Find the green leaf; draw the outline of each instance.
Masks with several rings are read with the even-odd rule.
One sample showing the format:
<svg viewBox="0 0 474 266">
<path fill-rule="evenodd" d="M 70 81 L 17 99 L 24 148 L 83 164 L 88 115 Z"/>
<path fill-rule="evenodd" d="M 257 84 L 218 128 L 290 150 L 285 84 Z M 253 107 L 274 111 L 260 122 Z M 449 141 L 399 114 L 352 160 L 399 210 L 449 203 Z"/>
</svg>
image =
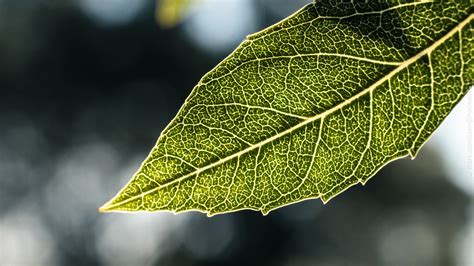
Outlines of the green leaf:
<svg viewBox="0 0 474 266">
<path fill-rule="evenodd" d="M 433 132 L 474 83 L 474 13 L 470 1 L 408 2 L 393 4 L 359 1 L 347 4 L 336 1 L 318 1 L 305 7 L 280 23 L 250 36 L 228 57 L 201 79 L 177 115 L 162 133 L 156 145 L 133 178 L 112 200 L 101 207 L 100 211 L 147 211 L 166 210 L 176 212 L 196 210 L 210 215 L 246 209 L 258 210 L 265 214 L 278 207 L 313 198 L 320 198 L 325 202 L 357 183 L 365 184 L 381 167 L 394 160 L 410 155 L 414 157 Z"/>
</svg>

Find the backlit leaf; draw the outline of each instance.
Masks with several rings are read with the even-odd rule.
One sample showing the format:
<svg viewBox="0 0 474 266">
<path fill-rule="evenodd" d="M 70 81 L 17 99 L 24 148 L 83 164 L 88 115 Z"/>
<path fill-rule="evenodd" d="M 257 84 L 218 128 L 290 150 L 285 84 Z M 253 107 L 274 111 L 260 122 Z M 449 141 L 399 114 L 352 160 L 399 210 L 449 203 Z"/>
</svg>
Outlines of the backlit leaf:
<svg viewBox="0 0 474 266">
<path fill-rule="evenodd" d="M 353 185 L 366 182 L 384 165 L 396 159 L 410 155 L 414 157 L 433 132 L 474 83 L 474 40 L 473 9 L 470 1 L 409 2 L 403 1 L 391 4 L 374 1 L 364 2 L 319 1 L 308 5 L 282 22 L 249 37 L 228 57 L 199 81 L 177 115 L 159 137 L 158 142 L 131 181 L 109 202 L 102 207 L 101 211 L 149 211 L 166 210 L 175 212 L 198 210 L 210 215 L 246 209 L 258 210 L 265 214 L 276 208 L 307 199 L 319 198 L 326 202 Z"/>
</svg>

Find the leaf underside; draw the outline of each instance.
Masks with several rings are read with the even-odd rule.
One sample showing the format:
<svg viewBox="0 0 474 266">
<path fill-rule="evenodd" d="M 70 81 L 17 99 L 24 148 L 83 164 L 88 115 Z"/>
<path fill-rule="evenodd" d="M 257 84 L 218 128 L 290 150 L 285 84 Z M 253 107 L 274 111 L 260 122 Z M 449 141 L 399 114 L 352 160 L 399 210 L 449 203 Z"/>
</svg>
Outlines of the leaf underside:
<svg viewBox="0 0 474 266">
<path fill-rule="evenodd" d="M 411 155 L 413 159 L 421 147 L 474 83 L 474 40 L 473 9 L 470 1 L 414 2 L 401 1 L 393 4 L 373 2 L 365 3 L 341 3 L 337 1 L 318 1 L 308 5 L 282 22 L 250 36 L 229 56 L 200 80 L 176 116 L 162 133 L 152 151 L 129 183 L 110 201 L 101 207 L 100 211 L 151 211 L 164 210 L 178 212 L 193 210 L 204 212 L 210 215 L 246 209 L 257 210 L 265 214 L 276 208 L 307 199 L 318 198 L 325 202 L 357 183 L 364 183 L 386 164 L 396 159 Z"/>
</svg>

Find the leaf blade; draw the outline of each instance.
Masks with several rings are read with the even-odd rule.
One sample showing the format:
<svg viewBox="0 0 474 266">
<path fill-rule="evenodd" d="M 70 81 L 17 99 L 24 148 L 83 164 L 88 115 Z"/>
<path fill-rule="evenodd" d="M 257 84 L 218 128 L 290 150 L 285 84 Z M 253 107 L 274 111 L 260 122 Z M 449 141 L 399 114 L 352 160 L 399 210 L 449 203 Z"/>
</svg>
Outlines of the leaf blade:
<svg viewBox="0 0 474 266">
<path fill-rule="evenodd" d="M 406 43 L 402 47 L 389 38 L 375 39 L 372 48 L 385 47 L 386 52 L 396 47 L 398 51 L 385 55 L 376 51 L 370 58 L 360 57 L 358 49 L 352 49 L 345 55 L 318 51 L 309 53 L 307 58 L 284 46 L 293 41 L 290 37 L 280 43 L 279 58 L 269 56 L 275 49 L 261 49 L 257 54 L 258 40 L 271 39 L 280 32 L 304 23 L 312 25 L 307 31 L 321 28 L 334 29 L 343 20 L 352 19 L 354 15 L 345 18 L 324 16 L 317 28 L 312 23 L 321 17 L 317 4 L 305 7 L 287 20 L 267 30 L 251 36 L 230 56 L 204 77 L 195 88 L 178 115 L 160 137 L 156 146 L 130 183 L 113 199 L 103 207 L 101 211 L 116 210 L 170 210 L 175 211 L 198 210 L 212 214 L 245 209 L 254 209 L 267 213 L 272 209 L 306 199 L 318 197 L 326 201 L 358 182 L 364 183 L 384 165 L 390 161 L 406 155 L 407 149 L 414 156 L 424 142 L 433 131 L 417 135 L 411 144 L 398 139 L 401 149 L 387 150 L 390 155 L 376 157 L 379 151 L 372 149 L 372 142 L 377 143 L 385 139 L 376 130 L 373 137 L 371 127 L 389 123 L 397 124 L 393 108 L 391 114 L 373 113 L 390 107 L 386 104 L 387 97 L 391 99 L 392 108 L 407 105 L 401 102 L 397 105 L 393 95 L 381 95 L 372 93 L 377 88 L 387 85 L 386 91 L 392 94 L 406 82 L 410 84 L 407 75 L 425 79 L 427 71 L 424 57 L 433 52 L 467 26 L 471 27 L 473 16 L 469 8 L 465 8 L 463 20 L 430 44 L 426 45 L 431 36 Z M 308 72 L 296 73 L 295 68 L 306 65 L 312 71 L 323 69 L 330 73 L 318 72 L 324 78 L 309 80 L 327 82 L 332 75 L 362 70 L 377 77 L 371 79 L 367 73 L 358 73 L 348 77 L 349 81 L 361 80 L 359 84 L 345 85 L 339 90 L 324 92 L 324 85 L 315 86 L 320 98 L 296 95 L 296 104 L 272 94 L 273 90 L 299 92 L 309 83 L 302 80 Z M 413 2 L 402 6 L 385 8 L 381 11 L 354 14 L 365 17 L 367 21 L 377 20 L 396 9 L 417 7 L 418 3 Z M 472 63 L 463 64 L 467 70 L 461 70 L 461 75 L 467 76 L 461 90 L 467 90 L 472 81 Z M 426 82 L 408 86 L 418 90 L 425 102 L 427 98 Z M 248 93 L 274 100 L 265 106 L 265 99 L 257 104 L 247 102 L 254 97 Z M 177 160 L 170 159 L 169 147 L 175 149 L 178 145 L 184 152 L 174 156 Z M 346 27 L 338 26 L 353 34 L 352 39 L 363 36 L 350 30 L 354 22 L 350 21 Z M 232 96 L 231 100 L 224 101 L 213 93 L 219 93 Z M 433 128 L 428 115 L 421 123 L 422 129 L 427 125 Z M 277 84 L 270 88 L 257 90 L 249 87 Z M 347 155 L 346 162 L 334 157 L 333 153 Z M 182 133 L 197 140 L 197 144 L 182 138 Z M 341 129 L 352 141 L 341 141 Z M 424 109 L 426 102 L 413 104 L 420 109 Z M 335 63 L 336 67 L 318 66 L 321 62 L 330 65 Z M 374 97 L 380 97 L 380 109 L 375 103 Z M 344 116 L 349 116 L 359 122 L 353 124 Z M 414 120 L 411 127 L 420 127 L 420 122 Z M 331 102 L 324 102 L 324 95 L 330 95 Z M 289 59 L 286 66 L 280 62 L 282 58 Z M 454 8 L 449 5 L 440 9 L 444 11 Z M 375 161 L 373 167 L 361 164 Z M 440 8 L 434 4 L 424 10 Z M 263 133 L 256 137 L 251 134 L 256 131 Z M 396 135 L 385 127 L 386 134 Z M 291 19 L 295 19 L 301 24 L 292 24 Z M 351 149 L 341 145 L 351 146 L 351 142 L 356 143 Z M 248 70 L 253 70 L 256 74 L 251 77 Z M 360 128 L 369 127 L 368 134 Z M 433 76 L 428 84 L 433 88 Z M 443 118 L 448 114 L 444 111 L 439 117 Z M 339 169 L 337 164 L 344 165 L 345 169 Z M 452 17 L 462 16 L 462 11 Z M 288 88 L 300 83 L 300 87 Z M 202 159 L 192 157 L 201 154 Z M 411 126 L 401 123 L 402 128 Z M 315 62 L 311 62 L 311 57 L 316 57 Z M 449 69 L 440 71 L 449 74 Z M 298 56 L 287 55 L 292 52 Z M 258 107 L 256 112 L 251 106 Z M 402 98 L 403 101 L 415 101 Z M 369 40 L 362 40 L 366 45 Z M 233 123 L 226 124 L 226 119 Z M 212 116 L 219 117 L 213 121 Z M 278 169 L 279 173 L 271 170 Z"/>
</svg>

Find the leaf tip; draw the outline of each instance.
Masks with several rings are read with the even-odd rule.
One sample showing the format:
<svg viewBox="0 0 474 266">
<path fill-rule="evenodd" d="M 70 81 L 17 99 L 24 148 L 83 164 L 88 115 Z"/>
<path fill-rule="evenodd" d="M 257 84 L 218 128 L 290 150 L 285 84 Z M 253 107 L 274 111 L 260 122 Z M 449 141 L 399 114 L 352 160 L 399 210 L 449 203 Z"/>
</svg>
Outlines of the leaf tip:
<svg viewBox="0 0 474 266">
<path fill-rule="evenodd" d="M 105 213 L 113 211 L 113 205 L 112 207 L 111 203 L 112 200 L 107 202 L 100 207 L 99 206 L 98 210 L 100 213 Z"/>
<path fill-rule="evenodd" d="M 98 208 L 98 212 L 103 213 L 109 212 L 108 206 L 105 204 L 104 205 Z"/>
</svg>

